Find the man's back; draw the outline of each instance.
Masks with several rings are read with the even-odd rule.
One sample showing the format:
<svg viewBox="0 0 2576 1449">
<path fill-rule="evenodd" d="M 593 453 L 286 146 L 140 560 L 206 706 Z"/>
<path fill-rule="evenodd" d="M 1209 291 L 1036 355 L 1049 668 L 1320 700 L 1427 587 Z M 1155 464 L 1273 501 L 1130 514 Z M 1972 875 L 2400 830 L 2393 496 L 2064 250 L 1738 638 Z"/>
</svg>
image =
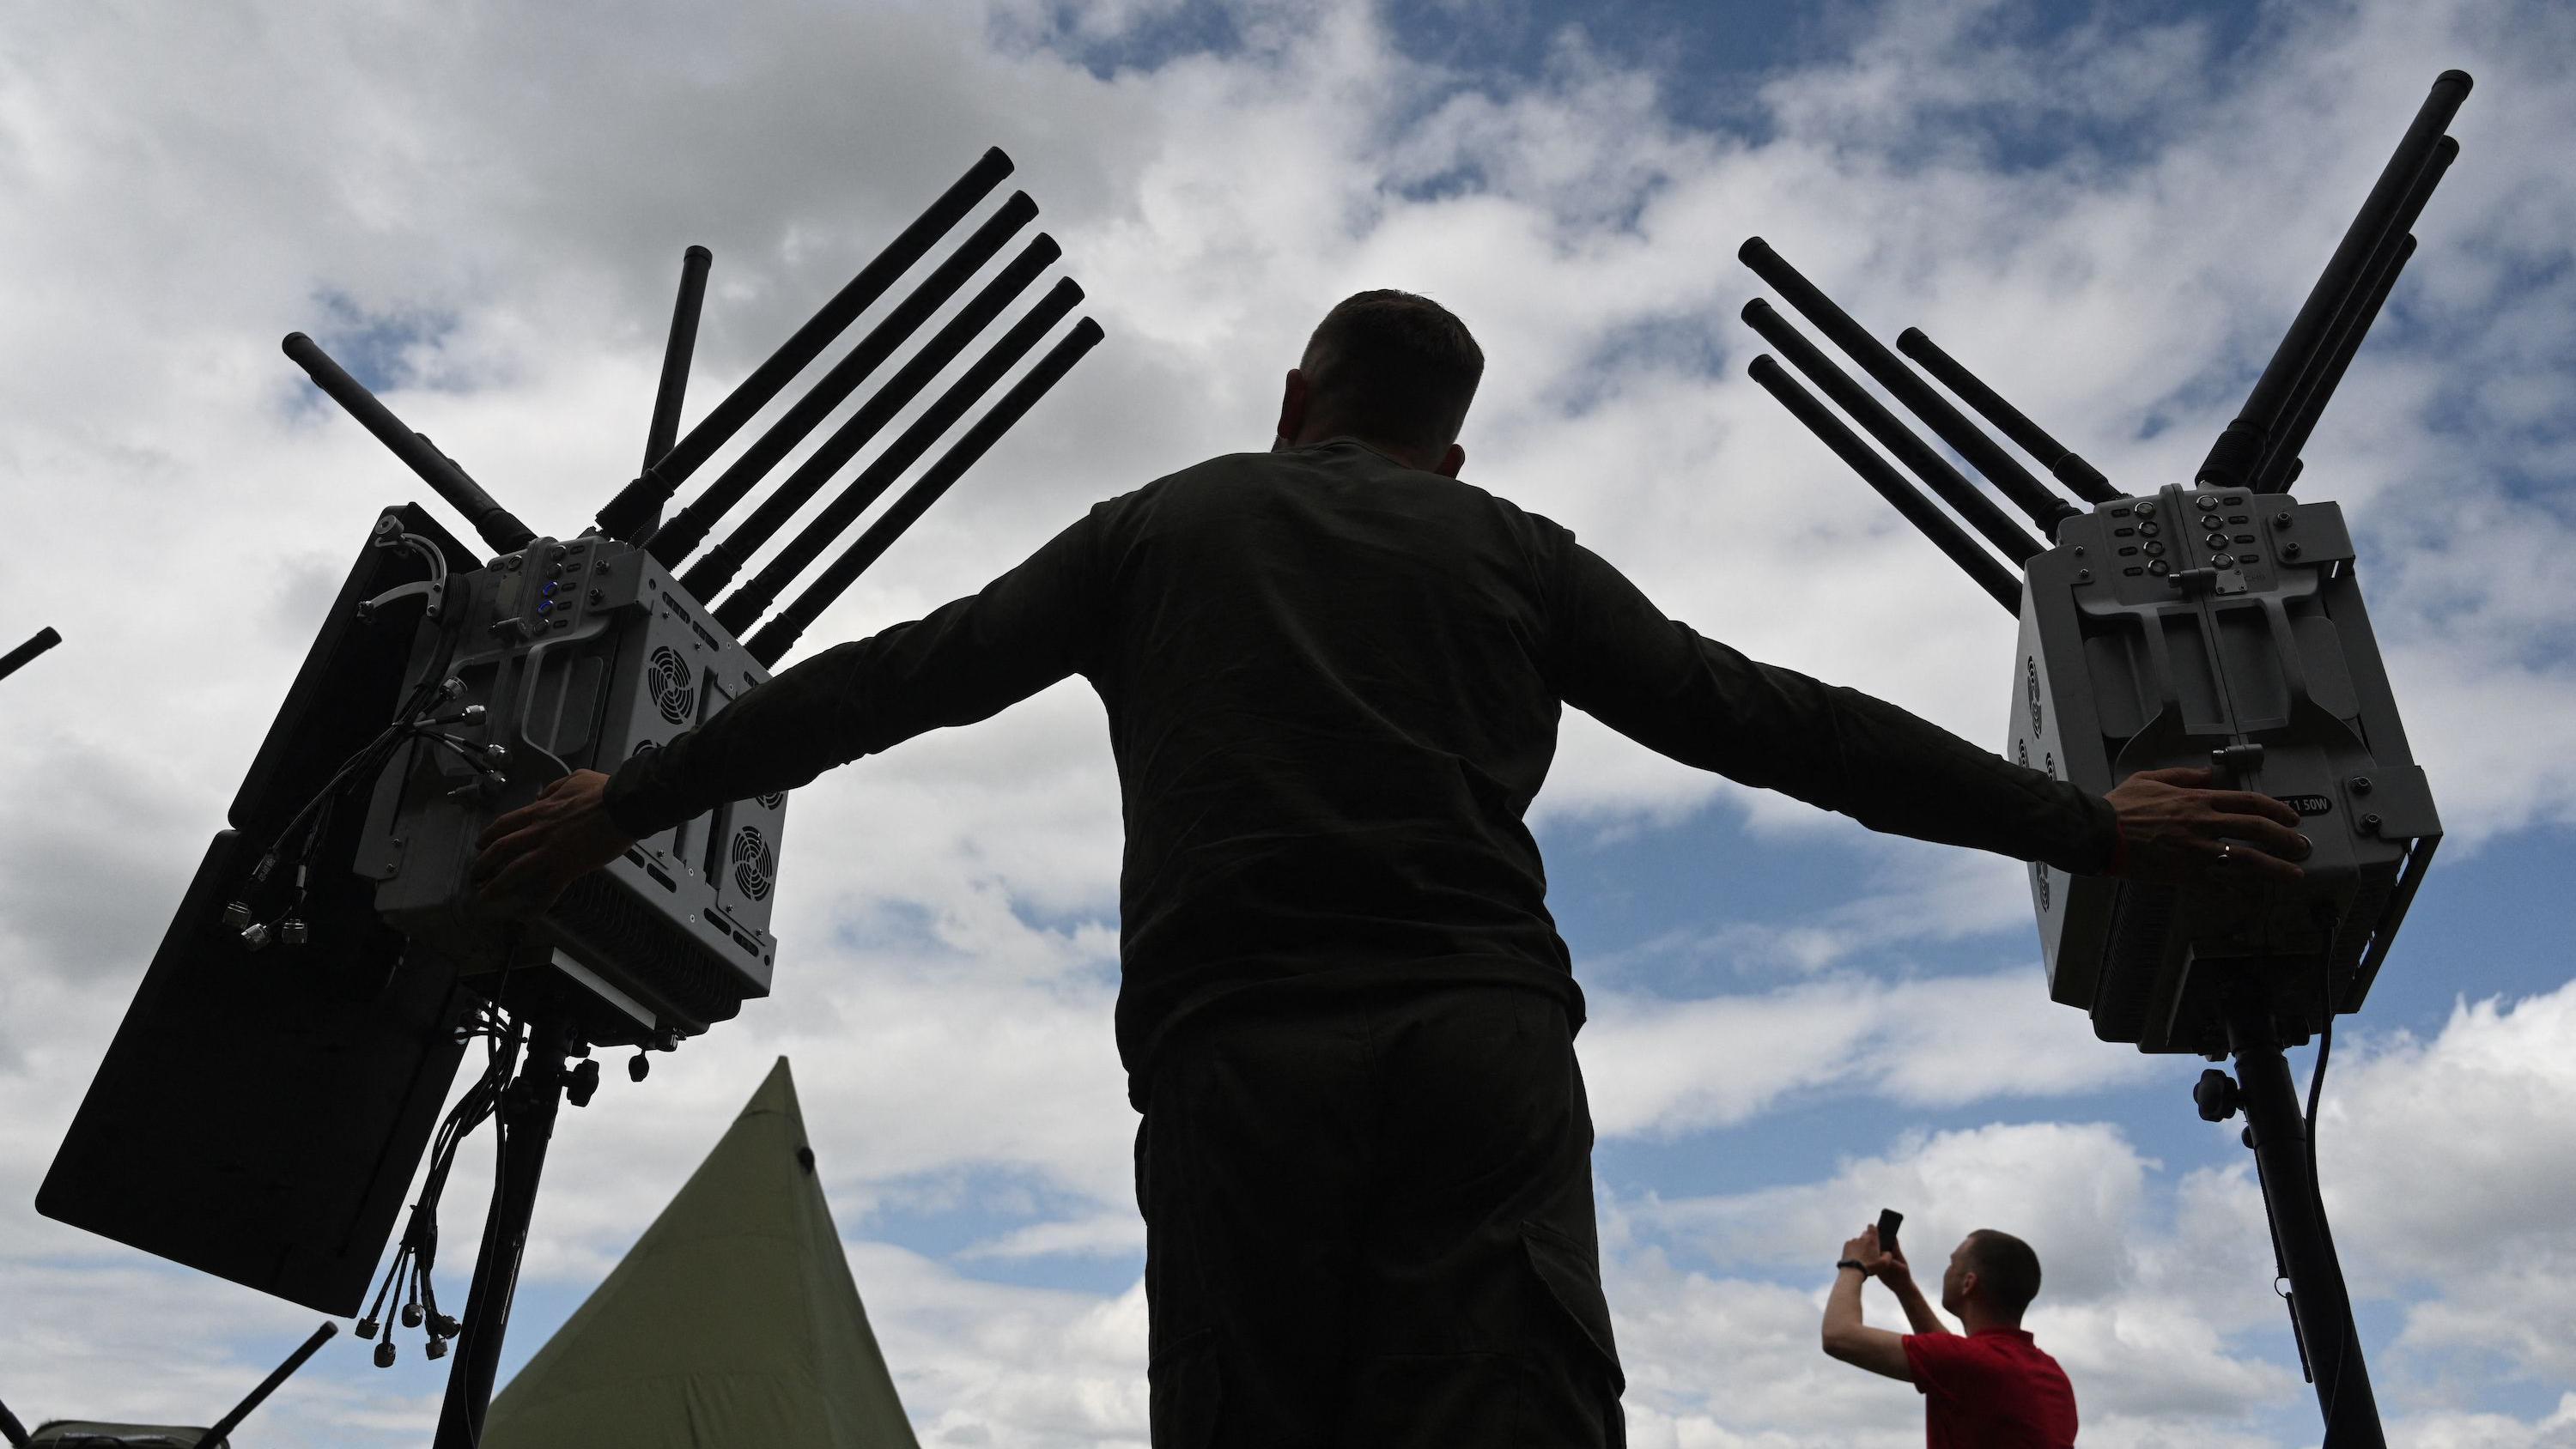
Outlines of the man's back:
<svg viewBox="0 0 2576 1449">
<path fill-rule="evenodd" d="M 1926 1403 L 1928 1449 L 2068 1449 L 2078 1432 L 2077 1408 L 2069 1380 L 2055 1359 L 2037 1346 L 2031 1334 L 2015 1328 L 1989 1328 L 1969 1334 L 1913 1334 L 1902 1339 L 1907 1364 Z"/>
<path fill-rule="evenodd" d="M 1410 981 L 1521 983 L 1572 996 L 1568 958 L 1546 909 L 1539 851 L 1520 821 L 1552 759 L 1560 711 L 1549 594 L 1565 533 L 1478 489 L 1397 462 L 1347 439 L 1295 451 L 1216 458 L 1096 508 L 1086 523 L 1089 583 L 1065 594 L 1092 600 L 1095 634 L 1080 665 L 1106 704 L 1126 809 L 1121 1040 L 1140 1064 L 1159 1030 L 1226 995 L 1299 977 L 1301 989 L 1364 988 L 1399 967 Z"/>
</svg>

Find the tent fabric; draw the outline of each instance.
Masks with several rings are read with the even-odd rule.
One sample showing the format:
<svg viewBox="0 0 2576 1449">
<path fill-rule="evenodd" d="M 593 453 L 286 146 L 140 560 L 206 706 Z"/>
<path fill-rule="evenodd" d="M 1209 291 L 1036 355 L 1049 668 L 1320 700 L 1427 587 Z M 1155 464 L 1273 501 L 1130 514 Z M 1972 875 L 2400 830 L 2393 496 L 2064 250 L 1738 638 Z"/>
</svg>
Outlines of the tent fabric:
<svg viewBox="0 0 2576 1449">
<path fill-rule="evenodd" d="M 918 1449 L 869 1323 L 813 1166 L 786 1058 L 782 1057 L 723 1138 L 615 1269 L 491 1403 L 482 1449 L 740 1449 Z"/>
</svg>

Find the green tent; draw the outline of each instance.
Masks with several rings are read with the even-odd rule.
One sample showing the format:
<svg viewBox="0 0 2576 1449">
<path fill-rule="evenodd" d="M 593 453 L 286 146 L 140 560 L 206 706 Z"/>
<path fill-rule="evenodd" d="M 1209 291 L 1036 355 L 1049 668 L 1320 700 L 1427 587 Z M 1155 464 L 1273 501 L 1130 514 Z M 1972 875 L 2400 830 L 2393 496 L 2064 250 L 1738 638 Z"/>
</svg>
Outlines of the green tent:
<svg viewBox="0 0 2576 1449">
<path fill-rule="evenodd" d="M 488 1415 L 482 1449 L 736 1449 L 918 1449 L 860 1300 L 814 1169 L 786 1060 L 783 1056 L 719 1143 L 605 1281 L 495 1398 Z"/>
</svg>

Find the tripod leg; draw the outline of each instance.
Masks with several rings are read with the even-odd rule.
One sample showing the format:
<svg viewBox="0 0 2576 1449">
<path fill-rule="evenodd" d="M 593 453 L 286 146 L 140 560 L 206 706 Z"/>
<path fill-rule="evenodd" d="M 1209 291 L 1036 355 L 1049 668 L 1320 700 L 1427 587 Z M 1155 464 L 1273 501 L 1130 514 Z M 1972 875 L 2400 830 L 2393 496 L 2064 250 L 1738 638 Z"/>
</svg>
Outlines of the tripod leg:
<svg viewBox="0 0 2576 1449">
<path fill-rule="evenodd" d="M 506 1129 L 506 1146 L 469 1291 L 433 1449 L 474 1449 L 479 1442 L 545 1158 L 565 1079 L 562 1025 L 542 1018 L 532 1023 L 528 1058 L 504 1098 L 500 1125 Z"/>
<path fill-rule="evenodd" d="M 2238 1080 L 2273 1233 L 2291 1288 L 2292 1312 L 2302 1347 L 2312 1369 L 2331 1449 L 2386 1449 L 2384 1439 L 2339 1264 L 2326 1230 L 2317 1184 L 2312 1173 L 2298 1092 L 2266 1015 L 2256 1010 L 2232 1023 Z"/>
</svg>

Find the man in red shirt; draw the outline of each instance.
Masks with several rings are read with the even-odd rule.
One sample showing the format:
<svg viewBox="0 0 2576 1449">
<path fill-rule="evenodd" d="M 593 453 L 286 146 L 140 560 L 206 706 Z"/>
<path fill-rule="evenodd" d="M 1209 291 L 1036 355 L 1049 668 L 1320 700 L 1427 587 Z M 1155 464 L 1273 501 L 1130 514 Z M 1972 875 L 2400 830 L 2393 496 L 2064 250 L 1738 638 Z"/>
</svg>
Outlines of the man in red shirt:
<svg viewBox="0 0 2576 1449">
<path fill-rule="evenodd" d="M 2079 1425 L 2072 1388 L 2061 1367 L 2019 1326 L 2024 1312 L 2040 1286 L 2040 1268 L 2035 1252 L 2017 1237 L 1987 1228 L 1972 1232 L 1955 1248 L 1943 1273 L 1941 1306 L 1959 1319 L 1965 1333 L 1952 1333 L 1926 1303 L 1902 1254 L 1881 1250 L 1874 1224 L 1846 1243 L 1823 1319 L 1823 1348 L 1835 1358 L 1914 1385 L 1925 1398 L 1928 1449 L 2070 1449 Z M 1904 1335 L 1865 1326 L 1860 1308 L 1863 1283 L 1875 1275 L 1895 1294 L 1915 1332 Z"/>
</svg>

